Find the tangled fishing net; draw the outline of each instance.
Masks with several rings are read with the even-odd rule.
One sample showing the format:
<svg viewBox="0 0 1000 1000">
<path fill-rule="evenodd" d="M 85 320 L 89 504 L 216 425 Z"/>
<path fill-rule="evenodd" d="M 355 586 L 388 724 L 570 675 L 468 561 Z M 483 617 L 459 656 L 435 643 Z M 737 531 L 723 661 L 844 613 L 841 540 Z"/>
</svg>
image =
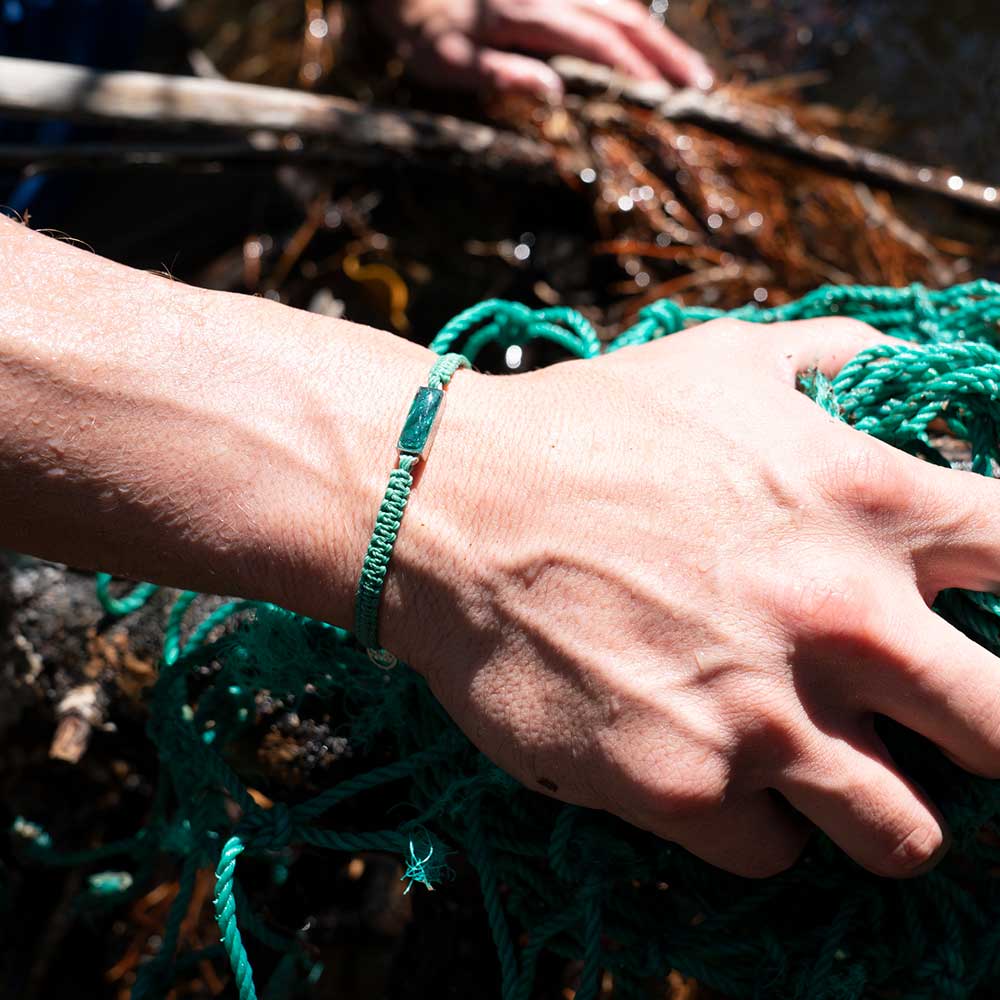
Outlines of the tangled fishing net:
<svg viewBox="0 0 1000 1000">
<path fill-rule="evenodd" d="M 872 876 L 819 836 L 793 870 L 764 881 L 742 881 L 608 815 L 562 804 L 522 787 L 479 753 L 447 717 L 421 678 L 401 664 L 388 672 L 375 666 L 349 633 L 264 603 L 240 601 L 219 606 L 193 627 L 184 621 L 198 594 L 184 592 L 170 611 L 161 668 L 151 699 L 149 730 L 163 769 L 152 817 L 133 837 L 88 851 L 64 852 L 30 817 L 17 820 L 13 832 L 24 861 L 91 866 L 88 897 L 93 905 L 114 905 L 133 897 L 165 859 L 179 866 L 179 888 L 157 954 L 142 966 L 132 994 L 135 1000 L 164 996 L 182 971 L 208 959 L 228 957 L 240 999 L 291 997 L 312 970 L 306 942 L 269 925 L 240 886 L 243 867 L 270 866 L 274 879 L 295 878 L 295 861 L 308 851 L 386 851 L 402 859 L 407 885 L 420 891 L 446 881 L 448 856 L 463 853 L 478 876 L 498 957 L 505 1000 L 529 1000 L 543 950 L 582 961 L 578 1000 L 594 1000 L 608 971 L 618 997 L 642 997 L 646 981 L 674 969 L 731 998 L 963 998 L 1000 989 L 1000 782 L 968 776 L 916 735 L 886 723 L 883 733 L 900 765 L 937 801 L 954 834 L 953 848 L 936 872 L 899 883 Z M 1000 285 L 980 282 L 947 290 L 827 287 L 779 308 L 745 307 L 727 315 L 762 323 L 831 315 L 853 316 L 910 343 L 881 345 L 859 354 L 832 380 L 808 373 L 801 386 L 827 413 L 938 465 L 958 460 L 984 476 L 995 473 L 1000 432 Z M 355 756 L 372 766 L 304 801 L 260 805 L 229 761 L 232 746 L 250 730 L 262 692 L 294 704 L 312 697 L 345 724 Z M 508 346 L 544 339 L 571 356 L 586 357 L 655 339 L 723 314 L 662 299 L 644 308 L 637 323 L 605 347 L 584 317 L 563 307 L 539 310 L 494 300 L 475 306 L 446 325 L 431 345 L 436 351 L 460 350 L 473 359 L 488 342 Z M 953 590 L 939 595 L 936 610 L 985 646 L 1000 654 L 1000 598 Z M 180 954 L 176 948 L 199 868 L 216 869 L 216 913 L 222 945 Z M 343 804 L 384 787 L 401 806 L 384 829 L 361 829 Z M 146 583 L 117 598 L 102 575 L 98 595 L 112 615 L 136 613 L 156 589 Z M 254 980 L 250 959 L 269 948 L 282 955 L 265 984 Z"/>
</svg>

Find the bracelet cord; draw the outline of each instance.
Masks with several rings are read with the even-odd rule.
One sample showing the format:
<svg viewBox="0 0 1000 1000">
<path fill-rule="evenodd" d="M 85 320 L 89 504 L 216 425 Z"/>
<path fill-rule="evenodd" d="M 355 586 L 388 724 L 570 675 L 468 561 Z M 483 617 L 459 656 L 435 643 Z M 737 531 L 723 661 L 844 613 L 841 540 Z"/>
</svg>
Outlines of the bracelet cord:
<svg viewBox="0 0 1000 1000">
<path fill-rule="evenodd" d="M 355 598 L 355 636 L 368 651 L 370 658 L 378 665 L 388 669 L 396 664 L 396 658 L 381 647 L 378 637 L 378 620 L 381 598 L 392 554 L 413 483 L 413 470 L 422 457 L 426 457 L 426 448 L 419 448 L 414 452 L 401 450 L 397 465 L 390 473 L 387 487 L 377 514 L 373 531 L 363 562 Z M 469 361 L 461 354 L 449 353 L 436 360 L 429 372 L 426 389 L 444 391 L 457 369 L 470 367 Z"/>
</svg>

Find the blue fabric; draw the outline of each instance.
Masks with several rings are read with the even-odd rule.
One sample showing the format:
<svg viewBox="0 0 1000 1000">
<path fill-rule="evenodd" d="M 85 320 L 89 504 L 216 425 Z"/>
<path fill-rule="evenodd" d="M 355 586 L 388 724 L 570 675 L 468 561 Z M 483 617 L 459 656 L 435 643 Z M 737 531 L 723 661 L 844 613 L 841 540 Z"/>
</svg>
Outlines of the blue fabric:
<svg viewBox="0 0 1000 1000">
<path fill-rule="evenodd" d="M 78 64 L 103 69 L 126 69 L 132 66 L 140 44 L 147 11 L 146 0 L 0 0 L 0 54 L 4 55 Z M 36 213 L 43 207 L 52 212 L 76 194 L 78 179 L 71 176 L 50 177 L 40 174 L 23 180 L 16 171 L 0 171 L 0 204 L 19 213 L 29 210 Z M 37 123 L 0 120 L 0 142 L 60 145 L 77 138 L 100 134 L 93 129 L 82 130 L 60 121 Z"/>
</svg>

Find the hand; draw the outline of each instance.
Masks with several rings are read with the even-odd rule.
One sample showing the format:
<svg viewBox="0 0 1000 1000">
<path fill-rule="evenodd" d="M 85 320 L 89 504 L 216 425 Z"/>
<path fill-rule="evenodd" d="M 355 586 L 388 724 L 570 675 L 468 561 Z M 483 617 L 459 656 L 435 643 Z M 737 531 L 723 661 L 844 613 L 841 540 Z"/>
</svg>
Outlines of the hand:
<svg viewBox="0 0 1000 1000">
<path fill-rule="evenodd" d="M 793 864 L 814 822 L 863 866 L 890 877 L 917 874 L 938 860 L 947 836 L 933 804 L 897 770 L 872 727 L 878 712 L 926 735 L 969 770 L 1000 778 L 1000 661 L 934 614 L 927 605 L 946 586 L 990 590 L 1000 577 L 1000 484 L 971 474 L 931 466 L 830 419 L 795 387 L 796 373 L 818 365 L 827 375 L 882 336 L 854 320 L 830 319 L 763 327 L 725 320 L 609 356 L 502 379 L 459 373 L 437 445 L 411 500 L 394 558 L 402 565 L 385 613 L 386 643 L 424 673 L 436 695 L 479 748 L 527 785 L 569 802 L 606 809 L 738 874 L 764 877 Z M 492 414 L 492 423 L 471 440 L 465 429 L 474 411 Z"/>
<path fill-rule="evenodd" d="M 429 83 L 473 89 L 489 88 L 501 91 L 521 90 L 543 95 L 560 95 L 563 85 L 555 72 L 542 61 L 510 50 L 528 51 L 541 56 L 560 54 L 574 55 L 615 68 L 640 80 L 666 79 L 679 84 L 709 88 L 713 82 L 712 74 L 703 57 L 651 18 L 636 0 L 567 0 L 558 4 L 545 0 L 375 0 L 375 14 L 391 36 L 408 44 L 413 70 Z"/>
<path fill-rule="evenodd" d="M 1000 661 L 928 610 L 942 588 L 995 589 L 1000 581 L 1000 484 L 976 475 L 930 466 L 837 423 L 795 389 L 795 374 L 817 364 L 828 374 L 880 336 L 858 323 L 838 319 L 761 327 L 726 320 L 602 358 L 499 379 L 461 371 L 449 385 L 447 413 L 408 503 L 383 596 L 380 638 L 421 672 L 464 731 L 493 759 L 532 788 L 621 816 L 738 873 L 765 876 L 792 863 L 815 822 L 863 865 L 888 875 L 915 874 L 938 858 L 946 837 L 934 807 L 897 771 L 872 729 L 876 712 L 924 734 L 968 770 L 1000 778 Z M 386 334 L 292 310 L 263 299 L 201 291 L 121 267 L 0 218 L 0 271 L 11 293 L 0 298 L 0 543 L 18 550 L 159 582 L 268 600 L 342 626 L 351 624 L 357 574 L 412 392 L 429 371 L 431 352 Z"/>
</svg>

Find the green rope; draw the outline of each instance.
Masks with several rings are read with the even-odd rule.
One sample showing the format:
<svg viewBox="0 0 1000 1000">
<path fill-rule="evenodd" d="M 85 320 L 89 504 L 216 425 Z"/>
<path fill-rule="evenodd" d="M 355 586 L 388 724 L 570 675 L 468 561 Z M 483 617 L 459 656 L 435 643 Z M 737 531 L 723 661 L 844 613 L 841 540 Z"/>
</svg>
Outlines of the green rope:
<svg viewBox="0 0 1000 1000">
<path fill-rule="evenodd" d="M 222 850 L 216 872 L 216 895 L 214 901 L 216 920 L 220 930 L 222 943 L 230 963 L 241 1000 L 256 1000 L 256 993 L 253 980 L 252 969 L 236 920 L 237 908 L 235 890 L 236 861 L 247 847 L 239 835 L 234 835 L 227 840 Z"/>
<path fill-rule="evenodd" d="M 159 589 L 157 585 L 146 583 L 140 583 L 136 585 L 126 594 L 121 597 L 115 597 L 110 594 L 111 575 L 99 572 L 96 576 L 96 589 L 98 598 L 102 606 L 107 613 L 116 616 L 126 615 L 142 608 Z"/>
<path fill-rule="evenodd" d="M 595 878 L 583 891 L 585 914 L 584 934 L 585 948 L 583 969 L 581 973 L 581 985 L 576 994 L 576 1000 L 596 1000 L 601 990 L 601 973 L 602 951 L 601 947 L 602 917 L 601 882 Z"/>
<path fill-rule="evenodd" d="M 504 997 L 511 997 L 516 994 L 519 969 L 517 958 L 510 933 L 507 916 L 501 900 L 497 866 L 482 817 L 482 800 L 471 803 L 469 829 L 470 837 L 467 848 L 468 856 L 478 874 L 490 929 L 500 962 Z"/>
<path fill-rule="evenodd" d="M 749 882 L 721 872 L 680 849 L 602 813 L 559 803 L 521 786 L 482 756 L 450 721 L 419 676 L 405 669 L 378 671 L 361 643 L 344 631 L 259 602 L 233 601 L 201 617 L 184 639 L 184 623 L 198 595 L 184 591 L 168 614 L 161 671 L 152 695 L 149 730 L 162 762 L 162 778 L 149 823 L 136 836 L 88 850 L 61 852 L 38 823 L 19 817 L 11 831 L 22 862 L 102 866 L 110 856 L 129 870 L 95 871 L 81 906 L 113 905 L 142 891 L 164 860 L 180 867 L 181 890 L 169 916 L 160 953 L 143 967 L 134 997 L 165 995 L 170 978 L 219 953 L 229 959 L 240 1000 L 257 998 L 247 944 L 283 954 L 268 989 L 275 998 L 294 993 L 296 977 L 320 975 L 303 942 L 271 929 L 239 887 L 236 866 L 263 862 L 292 872 L 301 851 L 385 851 L 399 858 L 407 888 L 440 884 L 449 850 L 464 852 L 477 873 L 498 958 L 504 1000 L 529 1000 L 543 951 L 583 963 L 578 997 L 596 998 L 604 970 L 613 976 L 616 997 L 638 998 L 647 980 L 675 968 L 728 997 L 855 1000 L 878 995 L 955 1000 L 1000 994 L 1000 878 L 1000 784 L 966 774 L 918 736 L 888 722 L 883 732 L 894 758 L 938 803 L 953 833 L 953 849 L 934 874 L 902 883 L 879 879 L 860 869 L 824 838 L 816 838 L 799 864 L 774 879 Z M 835 315 L 857 318 L 909 343 L 874 347 L 856 356 L 833 379 L 807 372 L 801 388 L 831 416 L 928 460 L 947 466 L 929 430 L 943 425 L 969 445 L 973 470 L 992 476 L 1000 455 L 1000 286 L 983 281 L 943 290 L 829 287 L 777 308 L 744 307 L 728 315 L 760 324 Z M 224 756 L 228 745 L 252 732 L 261 690 L 292 705 L 307 697 L 324 711 L 341 714 L 355 760 L 372 766 L 300 803 L 260 809 Z M 575 358 L 594 358 L 603 344 L 586 318 L 565 308 L 536 310 L 492 299 L 449 321 L 432 343 L 438 354 L 460 349 L 472 360 L 490 342 L 505 346 L 542 340 Z M 222 949 L 175 953 L 193 870 L 209 862 L 216 866 L 215 908 Z M 952 590 L 941 594 L 934 609 L 993 652 L 1000 652 L 1000 596 Z M 663 337 L 724 314 L 662 300 L 643 308 L 635 324 L 602 350 L 612 351 Z M 363 830 L 348 822 L 343 802 L 390 785 L 397 788 L 399 828 Z M 156 589 L 142 583 L 122 598 L 111 598 L 109 577 L 101 575 L 97 593 L 108 614 L 136 613 Z"/>
<path fill-rule="evenodd" d="M 180 874 L 178 891 L 171 906 L 157 956 L 140 967 L 131 995 L 131 1000 L 141 1000 L 168 992 L 182 922 L 191 903 L 198 866 L 198 855 L 190 854 L 185 860 Z"/>
</svg>

